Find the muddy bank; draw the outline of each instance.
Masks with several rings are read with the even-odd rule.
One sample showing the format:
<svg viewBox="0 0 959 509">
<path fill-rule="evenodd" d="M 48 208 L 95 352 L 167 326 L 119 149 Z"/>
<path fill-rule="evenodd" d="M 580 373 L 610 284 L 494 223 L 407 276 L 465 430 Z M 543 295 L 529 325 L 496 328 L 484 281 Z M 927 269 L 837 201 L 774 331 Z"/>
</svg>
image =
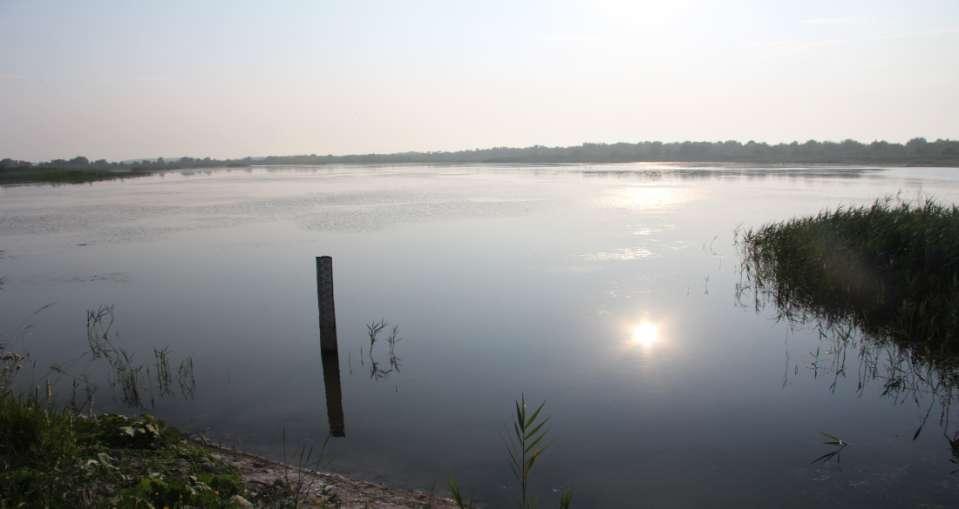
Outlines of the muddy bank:
<svg viewBox="0 0 959 509">
<path fill-rule="evenodd" d="M 213 456 L 236 469 L 245 484 L 255 506 L 257 500 L 285 500 L 298 503 L 302 507 L 328 508 L 333 507 L 346 509 L 357 508 L 369 509 L 432 508 L 439 509 L 456 508 L 455 504 L 441 493 L 431 493 L 419 490 L 408 490 L 390 487 L 377 483 L 352 479 L 343 475 L 300 468 L 222 446 L 204 443 Z"/>
</svg>

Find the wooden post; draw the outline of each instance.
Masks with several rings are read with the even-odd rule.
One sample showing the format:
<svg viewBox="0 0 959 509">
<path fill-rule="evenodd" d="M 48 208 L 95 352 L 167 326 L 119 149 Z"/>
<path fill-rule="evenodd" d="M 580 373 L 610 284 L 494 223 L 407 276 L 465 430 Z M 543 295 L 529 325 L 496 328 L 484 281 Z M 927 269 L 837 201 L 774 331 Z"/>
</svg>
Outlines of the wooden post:
<svg viewBox="0 0 959 509">
<path fill-rule="evenodd" d="M 332 258 L 328 256 L 316 257 L 316 270 L 321 352 L 326 402 L 330 433 L 333 437 L 345 437 L 344 415 L 340 379 L 337 336 L 336 331 L 332 265 Z"/>
<path fill-rule="evenodd" d="M 316 269 L 321 349 L 324 353 L 331 352 L 336 353 L 338 350 L 335 317 L 332 260 L 330 256 L 316 257 Z"/>
</svg>

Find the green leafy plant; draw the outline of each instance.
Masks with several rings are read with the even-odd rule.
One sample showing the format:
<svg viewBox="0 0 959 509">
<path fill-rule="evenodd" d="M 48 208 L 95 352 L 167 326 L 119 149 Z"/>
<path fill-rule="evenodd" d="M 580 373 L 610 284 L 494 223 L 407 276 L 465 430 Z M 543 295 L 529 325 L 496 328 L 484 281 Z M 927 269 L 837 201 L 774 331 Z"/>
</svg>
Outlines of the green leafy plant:
<svg viewBox="0 0 959 509">
<path fill-rule="evenodd" d="M 513 434 L 507 440 L 507 449 L 510 459 L 510 466 L 514 476 L 520 484 L 521 492 L 521 508 L 526 509 L 534 506 L 535 502 L 528 497 L 528 485 L 531 472 L 539 459 L 548 446 L 544 441 L 548 433 L 546 425 L 549 421 L 549 417 L 542 416 L 542 411 L 545 406 L 545 402 L 541 403 L 535 410 L 529 412 L 524 394 L 520 400 L 515 402 L 515 420 L 513 424 Z"/>
<path fill-rule="evenodd" d="M 506 436 L 506 448 L 509 456 L 511 472 L 520 484 L 520 508 L 529 509 L 536 507 L 536 500 L 529 496 L 529 481 L 531 472 L 548 446 L 547 442 L 549 417 L 544 415 L 545 401 L 530 412 L 524 394 L 521 399 L 514 402 L 515 410 L 514 420 L 512 424 L 512 433 Z M 448 484 L 451 496 L 458 509 L 469 509 L 474 507 L 474 503 L 463 495 L 457 482 L 451 478 Z M 560 496 L 560 509 L 570 509 L 572 502 L 572 492 L 566 488 Z"/>
</svg>

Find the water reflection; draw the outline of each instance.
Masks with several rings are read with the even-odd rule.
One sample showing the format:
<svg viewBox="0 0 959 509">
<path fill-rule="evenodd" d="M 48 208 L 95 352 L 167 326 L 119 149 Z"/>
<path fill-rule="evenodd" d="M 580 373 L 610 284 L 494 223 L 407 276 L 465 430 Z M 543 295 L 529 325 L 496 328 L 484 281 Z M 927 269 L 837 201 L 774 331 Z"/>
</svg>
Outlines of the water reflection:
<svg viewBox="0 0 959 509">
<path fill-rule="evenodd" d="M 952 438 L 946 437 L 949 442 L 951 450 L 952 456 L 950 460 L 951 463 L 959 465 L 959 432 L 957 432 Z M 959 473 L 959 469 L 953 471 L 949 474 L 954 474 Z"/>
<path fill-rule="evenodd" d="M 811 464 L 822 463 L 826 463 L 834 459 L 838 465 L 841 461 L 841 454 L 843 451 L 849 444 L 840 438 L 828 433 L 821 433 L 824 440 L 823 444 L 831 446 L 832 449 L 828 452 L 818 457 L 811 462 Z"/>
<path fill-rule="evenodd" d="M 952 404 L 959 396 L 959 357 L 948 339 L 956 332 L 938 328 L 938 322 L 925 318 L 921 313 L 950 300 L 931 292 L 922 295 L 930 305 L 911 308 L 902 302 L 913 297 L 904 292 L 894 292 L 881 271 L 858 267 L 855 281 L 851 282 L 850 271 L 813 273 L 799 264 L 780 264 L 757 253 L 744 245 L 740 280 L 735 295 L 742 306 L 744 296 L 751 294 L 751 304 L 758 314 L 771 304 L 775 307 L 777 320 L 788 323 L 793 330 L 812 329 L 818 337 L 818 344 L 800 371 L 800 362 L 792 360 L 787 343 L 783 387 L 805 370 L 814 379 L 827 378 L 830 392 L 836 393 L 838 385 L 850 378 L 856 382 L 856 394 L 862 397 L 871 386 L 896 405 L 910 404 L 915 406 L 917 419 L 911 440 L 917 440 L 931 422 L 937 423 L 950 448 L 956 464 L 959 431 L 950 436 Z M 825 461 L 838 456 L 836 452 L 817 459 Z M 826 249 L 839 250 L 827 243 Z"/>
<path fill-rule="evenodd" d="M 644 359 L 655 353 L 662 355 L 669 348 L 671 339 L 667 333 L 665 321 L 661 318 L 653 319 L 644 316 L 637 320 L 621 322 L 619 329 L 620 339 L 618 343 L 618 355 L 622 355 L 628 358 L 637 354 Z"/>
<path fill-rule="evenodd" d="M 656 164 L 652 166 L 641 164 L 625 165 L 618 169 L 593 169 L 588 167 L 578 171 L 586 178 L 639 179 L 653 181 L 668 179 L 691 180 L 704 180 L 711 179 L 720 180 L 745 178 L 750 179 L 780 178 L 801 179 L 805 180 L 827 178 L 853 179 L 880 173 L 880 168 L 820 165 L 787 167 L 771 167 L 759 165 L 718 165 Z"/>
<path fill-rule="evenodd" d="M 654 347 L 659 340 L 659 328 L 657 324 L 650 322 L 642 322 L 633 327 L 630 338 L 631 343 L 634 345 L 644 349 L 648 349 Z"/>
<path fill-rule="evenodd" d="M 608 207 L 626 209 L 636 211 L 643 211 L 656 210 L 675 206 L 690 201 L 693 197 L 690 189 L 659 185 L 651 186 L 644 185 L 642 186 L 630 186 L 610 191 L 601 199 L 601 204 Z"/>
<path fill-rule="evenodd" d="M 835 397 L 828 390 L 843 356 L 824 340 L 818 360 L 807 355 L 817 349 L 815 330 L 790 341 L 789 390 L 779 390 L 783 369 L 782 327 L 750 312 L 733 313 L 726 305 L 736 279 L 726 235 L 740 222 L 773 221 L 911 186 L 903 179 L 917 168 L 858 173 L 812 169 L 787 172 L 733 171 L 644 175 L 637 171 L 585 177 L 566 166 L 537 176 L 525 169 L 417 168 L 293 170 L 216 173 L 210 179 L 168 177 L 64 189 L 7 189 L 0 205 L 0 247 L 9 251 L 0 271 L 8 280 L 0 295 L 4 328 L 55 296 L 59 306 L 39 323 L 36 360 L 46 361 L 75 340 L 89 302 L 123 302 L 130 340 L 193 354 L 203 375 L 195 403 L 164 405 L 161 414 L 175 424 L 257 444 L 280 457 L 278 422 L 286 422 L 292 437 L 324 438 L 328 433 L 321 384 L 337 370 L 315 365 L 320 355 L 316 333 L 309 258 L 325 249 L 337 254 L 337 316 L 347 358 L 338 357 L 342 398 L 328 397 L 329 402 L 350 400 L 352 441 L 331 439 L 337 470 L 419 488 L 453 474 L 494 507 L 504 507 L 501 430 L 504 396 L 525 390 L 555 404 L 558 442 L 540 473 L 542 486 L 558 486 L 571 467 L 577 471 L 577 507 L 620 507 L 640 495 L 653 506 L 695 507 L 710 499 L 716 505 L 808 507 L 822 505 L 868 507 L 897 496 L 903 506 L 939 502 L 956 493 L 959 476 L 944 481 L 940 475 L 958 467 L 938 426 L 936 407 L 915 446 L 908 442 L 929 405 L 918 409 L 904 391 L 899 408 L 878 399 L 887 382 L 873 380 L 857 401 L 858 350 L 850 341 Z M 642 184 L 692 188 L 697 201 L 648 212 L 598 206 L 596 200 L 614 189 Z M 372 350 L 379 372 L 394 370 L 380 380 L 370 380 L 366 323 L 382 314 L 403 325 L 395 352 L 401 374 L 391 365 L 385 328 Z M 809 478 L 836 463 L 807 465 L 830 448 L 818 440 L 819 431 L 832 432 L 853 444 L 843 452 L 846 475 L 819 482 Z M 586 253 L 633 254 L 619 248 L 651 250 L 654 256 L 624 262 L 583 260 Z M 951 168 L 931 175 L 940 193 L 959 198 L 957 175 Z M 656 325 L 656 339 L 647 348 L 631 341 L 635 327 L 645 320 Z M 76 274 L 130 274 L 128 281 L 70 282 Z M 426 419 L 410 408 L 432 408 L 465 399 L 469 402 Z M 393 385 L 408 380 L 417 389 L 394 395 Z M 462 426 L 485 422 L 466 441 Z M 614 416 L 597 434 L 596 415 Z M 292 303 L 289 298 L 296 284 L 307 293 Z M 852 488 L 846 483 L 867 478 L 870 487 Z M 477 194 L 502 202 L 471 202 Z M 892 478 L 908 462 L 910 475 Z M 305 401 L 291 385 L 312 392 Z M 166 253 L 143 262 L 143 252 Z M 357 373 L 342 373 L 344 359 Z"/>
<path fill-rule="evenodd" d="M 139 352 L 120 342 L 113 305 L 86 311 L 86 329 L 87 349 L 72 359 L 59 359 L 47 366 L 45 371 L 35 359 L 30 364 L 30 377 L 19 390 L 33 389 L 34 396 L 38 402 L 42 385 L 49 403 L 57 399 L 61 381 L 70 383 L 70 397 L 63 403 L 75 411 L 88 413 L 94 411 L 94 397 L 98 392 L 100 383 L 105 381 L 112 390 L 115 401 L 121 405 L 138 409 L 155 408 L 158 400 L 178 398 L 192 400 L 196 389 L 193 358 L 189 356 L 181 357 L 178 363 L 170 347 L 152 348 L 146 355 L 153 360 L 141 361 L 138 357 Z M 32 356 L 25 340 L 37 325 L 33 321 L 53 307 L 55 303 L 49 303 L 37 309 L 11 334 L 0 330 L 0 392 L 13 389 L 16 377 L 23 366 Z"/>
<path fill-rule="evenodd" d="M 368 340 L 369 341 L 365 356 L 369 364 L 370 378 L 374 380 L 381 380 L 387 378 L 394 372 L 399 373 L 401 369 L 401 360 L 396 351 L 396 346 L 402 339 L 399 335 L 399 326 L 394 324 L 384 341 L 380 341 L 380 335 L 389 325 L 384 319 L 377 321 L 372 321 L 367 324 Z M 387 348 L 387 364 L 384 365 L 379 356 L 374 349 L 377 343 L 385 344 Z M 364 358 L 364 350 L 360 349 L 361 365 L 365 365 Z"/>
<path fill-rule="evenodd" d="M 337 437 L 345 437 L 345 425 L 340 378 L 338 352 L 321 352 L 326 404 L 330 431 L 330 435 Z"/>
</svg>

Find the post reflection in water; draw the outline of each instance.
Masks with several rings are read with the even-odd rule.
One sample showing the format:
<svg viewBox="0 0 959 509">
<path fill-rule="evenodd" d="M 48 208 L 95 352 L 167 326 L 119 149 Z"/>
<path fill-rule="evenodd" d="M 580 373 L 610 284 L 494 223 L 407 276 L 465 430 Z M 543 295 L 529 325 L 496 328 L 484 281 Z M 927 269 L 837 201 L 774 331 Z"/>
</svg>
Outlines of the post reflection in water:
<svg viewBox="0 0 959 509">
<path fill-rule="evenodd" d="M 327 412 L 329 422 L 330 434 L 335 437 L 345 437 L 345 427 L 340 378 L 338 352 L 322 352 L 322 362 Z"/>
</svg>

